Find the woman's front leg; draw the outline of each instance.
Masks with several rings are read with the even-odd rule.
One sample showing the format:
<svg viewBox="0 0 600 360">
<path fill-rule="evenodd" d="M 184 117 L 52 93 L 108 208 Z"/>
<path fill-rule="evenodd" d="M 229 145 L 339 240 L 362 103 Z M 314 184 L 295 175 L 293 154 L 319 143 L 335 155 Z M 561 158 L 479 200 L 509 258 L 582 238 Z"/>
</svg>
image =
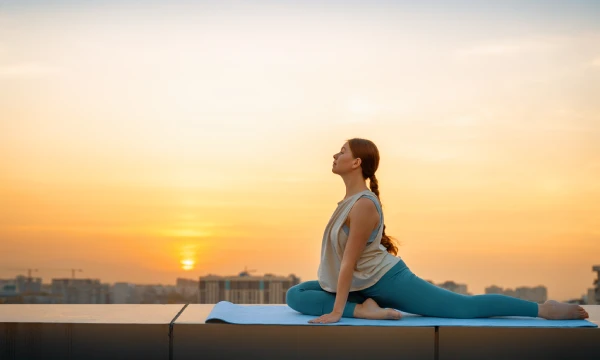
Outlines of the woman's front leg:
<svg viewBox="0 0 600 360">
<path fill-rule="evenodd" d="M 328 292 L 322 289 L 317 281 L 308 281 L 294 286 L 289 289 L 286 295 L 286 302 L 289 307 L 303 314 L 309 315 L 320 316 L 331 313 L 333 309 L 335 301 L 335 293 Z M 358 292 L 350 292 L 348 296 L 348 300 L 343 310 L 342 317 L 353 317 L 354 311 L 356 304 L 364 302 L 366 298 Z"/>
</svg>

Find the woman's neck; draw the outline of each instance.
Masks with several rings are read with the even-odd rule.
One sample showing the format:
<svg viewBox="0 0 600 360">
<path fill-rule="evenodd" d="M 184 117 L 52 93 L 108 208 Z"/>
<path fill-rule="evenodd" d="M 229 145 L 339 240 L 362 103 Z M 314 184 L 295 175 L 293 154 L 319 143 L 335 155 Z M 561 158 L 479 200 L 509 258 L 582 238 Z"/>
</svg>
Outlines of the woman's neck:
<svg viewBox="0 0 600 360">
<path fill-rule="evenodd" d="M 344 177 L 343 178 L 346 188 L 346 194 L 344 200 L 356 194 L 369 189 L 366 185 L 366 181 L 362 177 L 352 176 Z"/>
</svg>

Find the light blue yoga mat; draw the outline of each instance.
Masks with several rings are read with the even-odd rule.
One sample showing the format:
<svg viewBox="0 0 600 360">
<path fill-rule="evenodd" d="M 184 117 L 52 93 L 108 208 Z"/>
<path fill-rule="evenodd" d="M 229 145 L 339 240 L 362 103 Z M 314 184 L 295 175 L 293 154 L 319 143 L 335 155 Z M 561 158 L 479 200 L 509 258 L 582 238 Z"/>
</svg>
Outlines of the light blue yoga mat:
<svg viewBox="0 0 600 360">
<path fill-rule="evenodd" d="M 216 304 L 207 318 L 206 323 L 258 324 L 269 325 L 301 325 L 320 326 L 325 325 L 342 326 L 346 325 L 363 326 L 405 326 L 412 327 L 456 326 L 491 327 L 539 327 L 543 328 L 550 327 L 564 328 L 585 327 L 598 327 L 597 325 L 586 320 L 548 320 L 540 318 L 522 317 L 500 317 L 469 319 L 461 319 L 425 317 L 404 312 L 401 320 L 373 320 L 349 318 L 342 318 L 339 322 L 331 324 L 310 324 L 309 321 L 317 316 L 303 315 L 285 305 L 238 305 L 224 300 Z"/>
</svg>

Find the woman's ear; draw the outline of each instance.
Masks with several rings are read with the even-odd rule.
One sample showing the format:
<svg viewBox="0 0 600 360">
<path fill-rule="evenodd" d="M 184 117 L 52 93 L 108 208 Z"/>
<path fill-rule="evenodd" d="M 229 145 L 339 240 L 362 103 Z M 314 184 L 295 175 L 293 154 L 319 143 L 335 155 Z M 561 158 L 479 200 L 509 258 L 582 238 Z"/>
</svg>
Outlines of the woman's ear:
<svg viewBox="0 0 600 360">
<path fill-rule="evenodd" d="M 354 161 L 353 168 L 357 168 L 361 166 L 362 160 L 360 158 L 356 158 Z"/>
</svg>

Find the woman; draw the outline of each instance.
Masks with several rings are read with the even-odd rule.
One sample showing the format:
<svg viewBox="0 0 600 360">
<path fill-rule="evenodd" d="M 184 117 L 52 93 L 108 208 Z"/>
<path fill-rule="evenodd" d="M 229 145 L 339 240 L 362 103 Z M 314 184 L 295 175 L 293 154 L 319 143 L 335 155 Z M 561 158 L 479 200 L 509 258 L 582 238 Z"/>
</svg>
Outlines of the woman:
<svg viewBox="0 0 600 360">
<path fill-rule="evenodd" d="M 425 316 L 453 318 L 472 318 L 498 316 L 520 316 L 541 317 L 547 319 L 580 319 L 589 318 L 587 313 L 581 306 L 549 300 L 542 304 L 498 294 L 490 294 L 469 296 L 455 293 L 436 286 L 417 277 L 397 255 L 397 248 L 385 231 L 384 219 L 379 198 L 378 182 L 375 175 L 379 162 L 379 153 L 374 143 L 365 139 L 354 138 L 346 142 L 334 158 L 332 172 L 341 176 L 346 186 L 346 196 L 338 205 L 325 229 L 317 281 L 304 282 L 289 289 L 286 298 L 287 305 L 300 313 L 317 316 L 308 323 L 337 323 L 341 317 L 350 317 L 370 319 L 401 319 L 401 313 L 395 309 Z M 369 190 L 365 179 L 369 179 Z"/>
</svg>

